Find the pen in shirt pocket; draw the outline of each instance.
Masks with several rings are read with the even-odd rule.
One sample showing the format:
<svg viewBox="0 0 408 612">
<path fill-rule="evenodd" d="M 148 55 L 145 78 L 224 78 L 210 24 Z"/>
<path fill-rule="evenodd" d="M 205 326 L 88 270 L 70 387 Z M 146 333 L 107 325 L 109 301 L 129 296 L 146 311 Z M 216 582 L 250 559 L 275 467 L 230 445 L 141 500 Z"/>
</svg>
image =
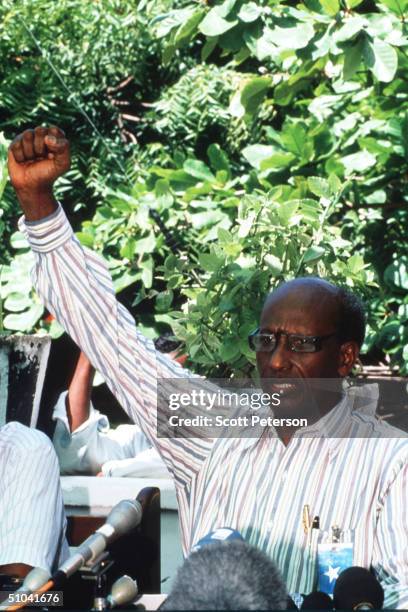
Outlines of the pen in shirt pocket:
<svg viewBox="0 0 408 612">
<path fill-rule="evenodd" d="M 311 526 L 309 538 L 309 549 L 310 551 L 315 549 L 316 548 L 316 544 L 318 540 L 320 531 L 320 518 L 317 514 L 313 519 Z"/>
</svg>

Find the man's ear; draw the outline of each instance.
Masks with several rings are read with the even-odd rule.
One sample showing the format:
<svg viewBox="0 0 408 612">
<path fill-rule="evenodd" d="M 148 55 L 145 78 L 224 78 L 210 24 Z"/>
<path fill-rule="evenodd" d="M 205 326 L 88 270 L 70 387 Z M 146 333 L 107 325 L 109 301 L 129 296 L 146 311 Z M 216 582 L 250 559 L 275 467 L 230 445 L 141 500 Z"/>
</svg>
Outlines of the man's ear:
<svg viewBox="0 0 408 612">
<path fill-rule="evenodd" d="M 344 377 L 348 375 L 354 366 L 358 358 L 359 354 L 359 345 L 354 341 L 349 341 L 342 344 L 340 348 L 340 352 L 338 372 L 341 377 Z"/>
</svg>

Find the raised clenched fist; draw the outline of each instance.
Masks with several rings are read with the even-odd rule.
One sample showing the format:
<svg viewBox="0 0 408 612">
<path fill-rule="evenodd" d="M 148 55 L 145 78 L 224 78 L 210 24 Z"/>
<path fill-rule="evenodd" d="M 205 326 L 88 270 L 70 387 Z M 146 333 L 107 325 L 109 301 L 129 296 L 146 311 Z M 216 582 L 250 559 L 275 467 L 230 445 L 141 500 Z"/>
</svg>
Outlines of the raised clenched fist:
<svg viewBox="0 0 408 612">
<path fill-rule="evenodd" d="M 16 137 L 10 145 L 8 155 L 8 163 L 10 179 L 13 186 L 17 193 L 38 193 L 50 191 L 55 180 L 69 169 L 70 163 L 69 144 L 63 131 L 56 127 L 38 127 L 33 130 L 29 129 Z"/>
</svg>

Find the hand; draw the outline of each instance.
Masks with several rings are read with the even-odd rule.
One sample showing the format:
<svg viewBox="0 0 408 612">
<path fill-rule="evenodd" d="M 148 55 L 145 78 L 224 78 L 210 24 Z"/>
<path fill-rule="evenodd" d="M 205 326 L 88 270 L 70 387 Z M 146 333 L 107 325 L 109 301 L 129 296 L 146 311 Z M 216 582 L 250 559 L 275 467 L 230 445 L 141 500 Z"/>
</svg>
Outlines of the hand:
<svg viewBox="0 0 408 612">
<path fill-rule="evenodd" d="M 11 182 L 28 220 L 34 220 L 39 219 L 56 209 L 56 203 L 52 194 L 52 187 L 54 182 L 70 168 L 69 144 L 62 130 L 56 127 L 38 127 L 33 130 L 26 130 L 15 138 L 9 147 L 8 156 L 9 173 Z"/>
</svg>

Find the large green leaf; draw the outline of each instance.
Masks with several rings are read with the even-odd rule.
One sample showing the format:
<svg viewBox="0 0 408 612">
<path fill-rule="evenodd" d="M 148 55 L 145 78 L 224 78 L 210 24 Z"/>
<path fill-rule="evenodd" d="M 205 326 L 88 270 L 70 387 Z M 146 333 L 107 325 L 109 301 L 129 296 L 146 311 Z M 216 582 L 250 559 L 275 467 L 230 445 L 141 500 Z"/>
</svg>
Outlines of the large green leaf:
<svg viewBox="0 0 408 612">
<path fill-rule="evenodd" d="M 384 82 L 388 82 L 392 81 L 396 73 L 398 65 L 398 57 L 394 48 L 377 37 L 373 40 L 366 40 L 364 47 L 364 56 L 367 67 L 371 70 L 378 80 Z"/>
<path fill-rule="evenodd" d="M 240 353 L 239 343 L 237 338 L 232 338 L 225 341 L 222 345 L 219 350 L 219 354 L 222 361 L 224 362 L 232 360 L 237 357 Z"/>
<path fill-rule="evenodd" d="M 271 86 L 273 80 L 269 77 L 256 77 L 246 83 L 241 92 L 240 101 L 246 112 L 252 113 L 256 111 L 259 105 L 267 91 Z"/>
<path fill-rule="evenodd" d="M 201 253 L 199 257 L 200 264 L 205 271 L 213 272 L 218 270 L 222 264 L 223 260 L 215 255 L 210 253 Z"/>
<path fill-rule="evenodd" d="M 377 342 L 380 347 L 385 350 L 392 349 L 399 341 L 401 337 L 401 325 L 399 321 L 394 320 L 385 324 L 380 331 L 379 336 Z"/>
<path fill-rule="evenodd" d="M 163 14 L 159 15 L 153 19 L 151 23 L 156 33 L 157 37 L 161 38 L 169 34 L 170 31 L 188 21 L 196 12 L 193 7 L 188 7 L 190 8 L 179 9 Z"/>
<path fill-rule="evenodd" d="M 365 150 L 352 154 L 351 154 L 341 158 L 341 161 L 345 168 L 346 174 L 348 176 L 353 174 L 357 172 L 364 172 L 376 164 L 376 157 L 372 154 Z"/>
<path fill-rule="evenodd" d="M 278 214 L 280 221 L 284 226 L 288 226 L 295 214 L 298 210 L 302 200 L 294 199 L 281 204 L 278 210 Z"/>
<path fill-rule="evenodd" d="M 268 37 L 271 42 L 282 49 L 301 49 L 307 46 L 309 42 L 314 36 L 314 27 L 309 23 L 301 23 L 297 26 L 293 27 L 277 27 L 269 31 Z"/>
<path fill-rule="evenodd" d="M 347 264 L 349 270 L 350 270 L 351 274 L 356 275 L 364 269 L 365 265 L 364 259 L 361 255 L 356 253 L 349 258 Z"/>
<path fill-rule="evenodd" d="M 216 47 L 219 41 L 219 37 L 217 36 L 211 37 L 209 36 L 206 41 L 202 48 L 201 53 L 201 61 L 204 62 L 207 60 Z"/>
<path fill-rule="evenodd" d="M 333 16 L 337 14 L 339 12 L 340 8 L 339 0 L 319 0 L 320 3 L 323 8 L 323 9 L 328 15 Z"/>
<path fill-rule="evenodd" d="M 90 233 L 84 232 L 76 232 L 76 236 L 82 245 L 91 249 L 93 248 L 94 244 L 94 235 L 93 237 Z"/>
<path fill-rule="evenodd" d="M 113 285 L 116 293 L 120 292 L 134 283 L 141 278 L 140 271 L 130 269 L 124 272 L 120 273 L 120 275 L 113 279 Z"/>
<path fill-rule="evenodd" d="M 323 247 L 317 246 L 310 246 L 306 251 L 303 257 L 303 262 L 306 264 L 313 264 L 320 260 L 325 254 L 325 250 Z"/>
<path fill-rule="evenodd" d="M 207 152 L 212 168 L 216 171 L 223 170 L 227 173 L 228 180 L 231 176 L 231 170 L 228 158 L 224 150 L 217 144 L 213 143 L 208 147 Z"/>
<path fill-rule="evenodd" d="M 407 16 L 408 8 L 408 0 L 380 0 L 381 4 L 386 6 L 393 12 L 402 18 Z"/>
<path fill-rule="evenodd" d="M 278 58 L 279 54 L 279 49 L 269 37 L 270 29 L 265 27 L 260 36 L 260 32 L 248 28 L 244 31 L 243 36 L 246 44 L 252 55 L 254 55 L 259 61 L 263 61 L 266 58 Z"/>
<path fill-rule="evenodd" d="M 198 230 L 207 229 L 213 226 L 221 223 L 229 219 L 227 215 L 220 209 L 216 209 L 214 210 L 207 210 L 197 213 L 191 214 L 190 217 L 191 224 L 193 228 Z"/>
<path fill-rule="evenodd" d="M 408 260 L 402 259 L 394 262 L 387 267 L 384 273 L 384 280 L 389 286 L 408 291 Z"/>
<path fill-rule="evenodd" d="M 134 252 L 138 254 L 151 253 L 155 250 L 156 244 L 156 238 L 154 232 L 150 232 L 149 235 L 143 238 L 139 238 L 136 242 L 134 249 Z"/>
<path fill-rule="evenodd" d="M 216 6 L 211 8 L 199 25 L 199 29 L 202 34 L 213 37 L 223 34 L 233 28 L 239 22 L 237 17 L 226 19 L 222 14 L 221 6 Z"/>
<path fill-rule="evenodd" d="M 133 237 L 127 238 L 120 250 L 120 253 L 121 257 L 128 259 L 130 262 L 133 258 L 135 253 L 136 245 L 136 239 Z"/>
<path fill-rule="evenodd" d="M 142 261 L 140 265 L 141 271 L 141 279 L 146 289 L 150 289 L 152 287 L 153 277 L 153 272 L 154 264 L 153 259 L 149 256 L 146 260 Z"/>
<path fill-rule="evenodd" d="M 17 293 L 10 293 L 4 303 L 4 308 L 9 311 L 14 312 L 20 312 L 28 308 L 32 303 L 32 299 L 29 293 L 21 293 L 15 292 Z"/>
<path fill-rule="evenodd" d="M 318 177 L 309 177 L 307 183 L 308 181 L 308 186 L 311 192 L 319 197 L 330 198 L 331 194 L 331 190 L 329 182 L 325 179 Z"/>
<path fill-rule="evenodd" d="M 352 39 L 366 27 L 367 21 L 360 16 L 356 15 L 345 19 L 345 20 L 339 30 L 336 31 L 333 36 L 336 42 L 343 42 L 348 41 Z"/>
<path fill-rule="evenodd" d="M 343 77 L 345 81 L 350 80 L 356 73 L 361 63 L 363 56 L 364 43 L 362 39 L 358 39 L 356 43 L 352 45 L 347 47 L 344 52 Z"/>
<path fill-rule="evenodd" d="M 158 293 L 156 297 L 156 310 L 159 312 L 164 312 L 166 313 L 169 309 L 172 303 L 174 295 L 173 291 L 167 290 Z"/>
<path fill-rule="evenodd" d="M 289 152 L 281 151 L 282 152 L 277 151 L 270 156 L 266 159 L 260 162 L 259 167 L 261 171 L 274 170 L 272 169 L 280 170 L 285 167 L 289 166 L 296 158 L 294 154 Z"/>
<path fill-rule="evenodd" d="M 208 181 L 215 182 L 215 177 L 205 163 L 199 160 L 189 159 L 184 162 L 183 168 L 186 173 L 194 177 L 203 181 Z"/>
<path fill-rule="evenodd" d="M 21 232 L 17 231 L 15 232 L 14 232 L 10 238 L 10 242 L 11 246 L 15 249 L 24 249 L 29 248 L 29 245 L 25 237 Z"/>
<path fill-rule="evenodd" d="M 247 161 L 255 168 L 260 169 L 261 162 L 271 157 L 276 151 L 276 147 L 268 145 L 257 144 L 253 145 L 249 145 L 243 149 L 242 154 Z"/>
<path fill-rule="evenodd" d="M 305 126 L 301 123 L 290 123 L 286 122 L 284 126 L 281 137 L 283 146 L 296 156 L 301 159 L 309 160 L 313 154 L 313 143 L 306 131 Z"/>
<path fill-rule="evenodd" d="M 193 13 L 183 24 L 178 30 L 174 39 L 174 43 L 178 46 L 182 45 L 189 41 L 191 37 L 197 29 L 198 24 L 201 22 L 205 13 L 203 9 L 200 8 Z"/>
<path fill-rule="evenodd" d="M 346 0 L 346 4 L 348 9 L 353 9 L 360 5 L 364 0 Z"/>
<path fill-rule="evenodd" d="M 238 18 L 242 21 L 246 23 L 250 23 L 256 20 L 260 16 L 262 12 L 262 8 L 257 3 L 253 2 L 250 2 L 243 4 L 238 13 Z"/>
<path fill-rule="evenodd" d="M 9 330 L 15 331 L 26 332 L 32 331 L 38 321 L 44 312 L 44 307 L 40 304 L 36 303 L 32 303 L 31 307 L 28 310 L 18 314 L 8 314 L 4 319 L 4 327 Z"/>
</svg>

